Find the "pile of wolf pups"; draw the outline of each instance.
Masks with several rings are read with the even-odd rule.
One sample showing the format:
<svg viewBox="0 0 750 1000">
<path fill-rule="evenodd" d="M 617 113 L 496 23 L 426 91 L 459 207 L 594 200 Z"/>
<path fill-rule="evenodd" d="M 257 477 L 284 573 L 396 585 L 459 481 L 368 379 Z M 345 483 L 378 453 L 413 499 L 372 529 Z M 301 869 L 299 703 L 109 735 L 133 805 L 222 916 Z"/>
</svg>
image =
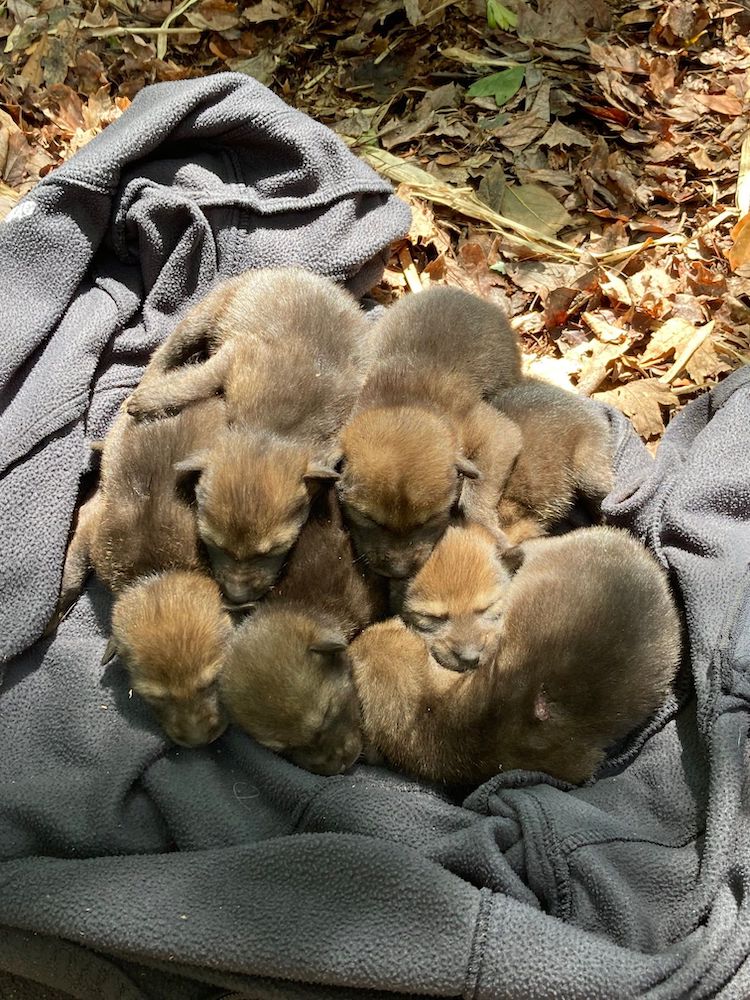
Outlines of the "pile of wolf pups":
<svg viewBox="0 0 750 1000">
<path fill-rule="evenodd" d="M 315 773 L 340 774 L 363 753 L 423 779 L 473 784 L 518 766 L 576 783 L 592 776 L 607 748 L 654 712 L 669 691 L 680 657 L 680 623 L 664 572 L 628 533 L 604 526 L 570 528 L 582 502 L 595 513 L 611 485 L 612 446 L 608 419 L 590 402 L 521 374 L 519 345 L 499 307 L 456 288 L 437 288 L 405 297 L 368 323 L 353 297 L 331 281 L 295 267 L 247 272 L 214 288 L 182 321 L 154 355 L 139 386 L 124 404 L 102 446 L 99 488 L 81 508 L 67 555 L 55 625 L 74 602 L 91 567 L 116 596 L 106 660 L 118 653 L 129 669 L 133 689 L 150 704 L 171 740 L 192 747 L 217 739 L 230 719 L 264 745 Z"/>
</svg>

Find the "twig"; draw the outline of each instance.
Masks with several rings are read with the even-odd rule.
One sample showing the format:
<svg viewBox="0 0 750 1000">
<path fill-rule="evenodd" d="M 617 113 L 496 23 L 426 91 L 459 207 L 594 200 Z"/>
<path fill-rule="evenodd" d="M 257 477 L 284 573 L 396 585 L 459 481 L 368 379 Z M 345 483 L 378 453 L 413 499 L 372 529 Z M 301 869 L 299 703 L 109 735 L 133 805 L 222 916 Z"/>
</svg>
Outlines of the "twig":
<svg viewBox="0 0 750 1000">
<path fill-rule="evenodd" d="M 165 59 L 167 48 L 169 26 L 175 19 L 183 14 L 199 0 L 182 0 L 167 16 L 162 23 L 161 28 L 154 33 L 158 35 L 157 46 L 157 57 L 161 60 Z M 201 29 L 192 29 L 199 31 Z"/>
<path fill-rule="evenodd" d="M 135 35 L 162 35 L 185 34 L 200 34 L 203 29 L 192 27 L 167 28 L 131 25 L 129 26 L 107 27 L 95 27 L 90 29 L 92 36 L 97 38 L 121 36 L 126 34 Z"/>
<path fill-rule="evenodd" d="M 399 259 L 408 287 L 412 293 L 419 293 L 423 291 L 423 287 L 415 265 L 408 247 L 404 247 L 399 252 Z"/>
</svg>

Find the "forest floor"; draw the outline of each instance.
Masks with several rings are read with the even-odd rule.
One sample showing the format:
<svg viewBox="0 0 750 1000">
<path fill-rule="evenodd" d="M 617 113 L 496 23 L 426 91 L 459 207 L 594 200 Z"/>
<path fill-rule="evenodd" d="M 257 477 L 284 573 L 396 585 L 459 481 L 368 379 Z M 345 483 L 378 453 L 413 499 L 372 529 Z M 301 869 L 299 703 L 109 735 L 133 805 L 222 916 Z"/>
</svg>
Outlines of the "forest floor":
<svg viewBox="0 0 750 1000">
<path fill-rule="evenodd" d="M 396 248 L 377 296 L 383 300 L 439 282 L 455 284 L 507 301 L 533 372 L 624 409 L 646 441 L 657 442 L 671 413 L 750 357 L 750 8 L 746 0 L 502 0 L 304 0 L 265 0 L 249 4 L 212 0 L 100 0 L 6 0 L 0 4 L 0 218 L 39 180 L 116 118 L 144 85 L 229 70 L 251 74 L 295 106 L 331 127 L 360 155 L 395 183 L 414 211 L 411 232 Z"/>
</svg>

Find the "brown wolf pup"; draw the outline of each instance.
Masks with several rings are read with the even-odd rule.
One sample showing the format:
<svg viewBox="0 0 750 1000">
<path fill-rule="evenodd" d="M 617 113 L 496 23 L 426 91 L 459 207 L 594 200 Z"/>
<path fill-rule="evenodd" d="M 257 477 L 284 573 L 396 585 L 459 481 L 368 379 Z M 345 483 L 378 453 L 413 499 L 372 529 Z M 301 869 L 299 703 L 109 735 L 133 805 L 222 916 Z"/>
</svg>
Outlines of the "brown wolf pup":
<svg viewBox="0 0 750 1000">
<path fill-rule="evenodd" d="M 210 743 L 223 733 L 227 723 L 219 701 L 218 679 L 232 631 L 231 620 L 223 608 L 220 589 L 210 577 L 193 571 L 170 571 L 141 579 L 120 593 L 113 610 L 112 635 L 103 663 L 120 653 L 129 671 L 133 689 L 150 705 L 168 736 L 179 745 L 192 747 Z"/>
<path fill-rule="evenodd" d="M 93 496 L 81 507 L 65 560 L 58 608 L 48 628 L 51 632 L 79 595 L 88 572 L 93 569 L 102 581 L 116 593 L 137 578 L 153 572 L 173 568 L 196 569 L 201 562 L 194 514 L 185 498 L 180 495 L 175 465 L 199 448 L 208 445 L 224 426 L 224 406 L 220 399 L 211 399 L 186 410 L 181 414 L 158 422 L 138 423 L 122 409 L 102 445 L 99 487 Z"/>
<path fill-rule="evenodd" d="M 605 414 L 592 402 L 552 385 L 530 378 L 497 394 L 492 401 L 503 415 L 518 426 L 523 444 L 506 480 L 497 482 L 501 495 L 498 510 L 500 526 L 512 543 L 546 534 L 549 528 L 567 517 L 578 495 L 582 498 L 593 515 L 598 520 L 602 500 L 612 488 L 612 469 L 613 445 L 610 427 Z M 514 447 L 499 434 L 494 438 L 501 452 Z"/>
<path fill-rule="evenodd" d="M 349 540 L 334 509 L 330 518 L 311 518 L 303 529 L 282 580 L 247 621 L 234 633 L 221 680 L 222 697 L 231 718 L 262 744 L 284 754 L 301 767 L 323 774 L 335 774 L 349 768 L 361 751 L 358 707 L 347 654 L 348 641 L 385 609 L 385 596 L 376 581 L 368 581 L 354 563 Z"/>
<path fill-rule="evenodd" d="M 379 359 L 370 370 L 357 403 L 357 410 L 340 435 L 344 464 L 339 490 L 357 550 L 377 573 L 395 578 L 408 577 L 422 565 L 448 524 L 465 479 L 478 480 L 483 471 L 464 454 L 463 425 L 479 401 L 520 380 L 520 355 L 518 343 L 501 308 L 457 289 L 441 288 L 405 298 L 388 310 L 373 332 L 374 352 Z"/>
<path fill-rule="evenodd" d="M 499 621 L 503 611 L 511 574 L 501 559 L 496 536 L 481 525 L 471 524 L 464 527 L 455 526 L 449 527 L 422 568 L 407 585 L 400 614 L 404 621 L 423 637 L 432 655 L 442 667 L 456 671 L 476 668 L 494 657 L 499 643 Z"/>
<path fill-rule="evenodd" d="M 308 513 L 310 501 L 321 484 L 338 478 L 333 468 L 339 456 L 338 433 L 350 412 L 364 375 L 370 327 L 352 296 L 329 280 L 298 268 L 253 271 L 221 284 L 191 312 L 155 353 L 140 388 L 129 398 L 128 409 L 139 416 L 159 414 L 221 389 L 230 425 L 211 445 L 180 463 L 179 470 L 196 485 L 198 524 L 215 576 L 228 597 L 239 604 L 257 599 L 274 583 Z M 194 364 L 183 363 L 197 349 L 207 354 L 207 360 Z"/>
<path fill-rule="evenodd" d="M 538 770 L 575 784 L 590 778 L 603 759 L 607 747 L 625 736 L 659 707 L 669 690 L 680 661 L 680 620 L 663 570 L 634 538 L 616 529 L 597 527 L 573 532 L 557 538 L 535 540 L 522 547 L 524 560 L 508 588 L 499 623 L 499 647 L 494 659 L 464 674 L 443 669 L 431 655 L 425 640 L 397 619 L 372 626 L 354 641 L 349 650 L 361 707 L 364 738 L 394 766 L 425 779 L 476 784 L 505 769 Z"/>
</svg>

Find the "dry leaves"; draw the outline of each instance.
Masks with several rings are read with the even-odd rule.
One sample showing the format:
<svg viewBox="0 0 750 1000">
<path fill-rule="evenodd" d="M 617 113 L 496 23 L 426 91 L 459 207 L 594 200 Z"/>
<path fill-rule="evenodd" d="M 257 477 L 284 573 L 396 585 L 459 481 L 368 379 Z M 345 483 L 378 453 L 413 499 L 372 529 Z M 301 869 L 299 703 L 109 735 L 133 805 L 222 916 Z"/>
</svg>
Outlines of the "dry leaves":
<svg viewBox="0 0 750 1000">
<path fill-rule="evenodd" d="M 286 100 L 329 125 L 373 165 L 395 181 L 415 211 L 412 232 L 394 251 L 384 281 L 374 293 L 383 301 L 434 282 L 454 283 L 505 301 L 524 345 L 529 370 L 623 408 L 646 439 L 658 438 L 671 413 L 750 356 L 750 18 L 744 5 L 707 0 L 609 4 L 601 0 L 357 0 L 262 0 L 248 4 L 219 0 L 43 0 L 9 0 L 0 10 L 0 34 L 4 40 L 0 89 L 0 218 L 41 178 L 115 119 L 144 85 L 228 70 L 248 73 L 270 86 Z"/>
</svg>

